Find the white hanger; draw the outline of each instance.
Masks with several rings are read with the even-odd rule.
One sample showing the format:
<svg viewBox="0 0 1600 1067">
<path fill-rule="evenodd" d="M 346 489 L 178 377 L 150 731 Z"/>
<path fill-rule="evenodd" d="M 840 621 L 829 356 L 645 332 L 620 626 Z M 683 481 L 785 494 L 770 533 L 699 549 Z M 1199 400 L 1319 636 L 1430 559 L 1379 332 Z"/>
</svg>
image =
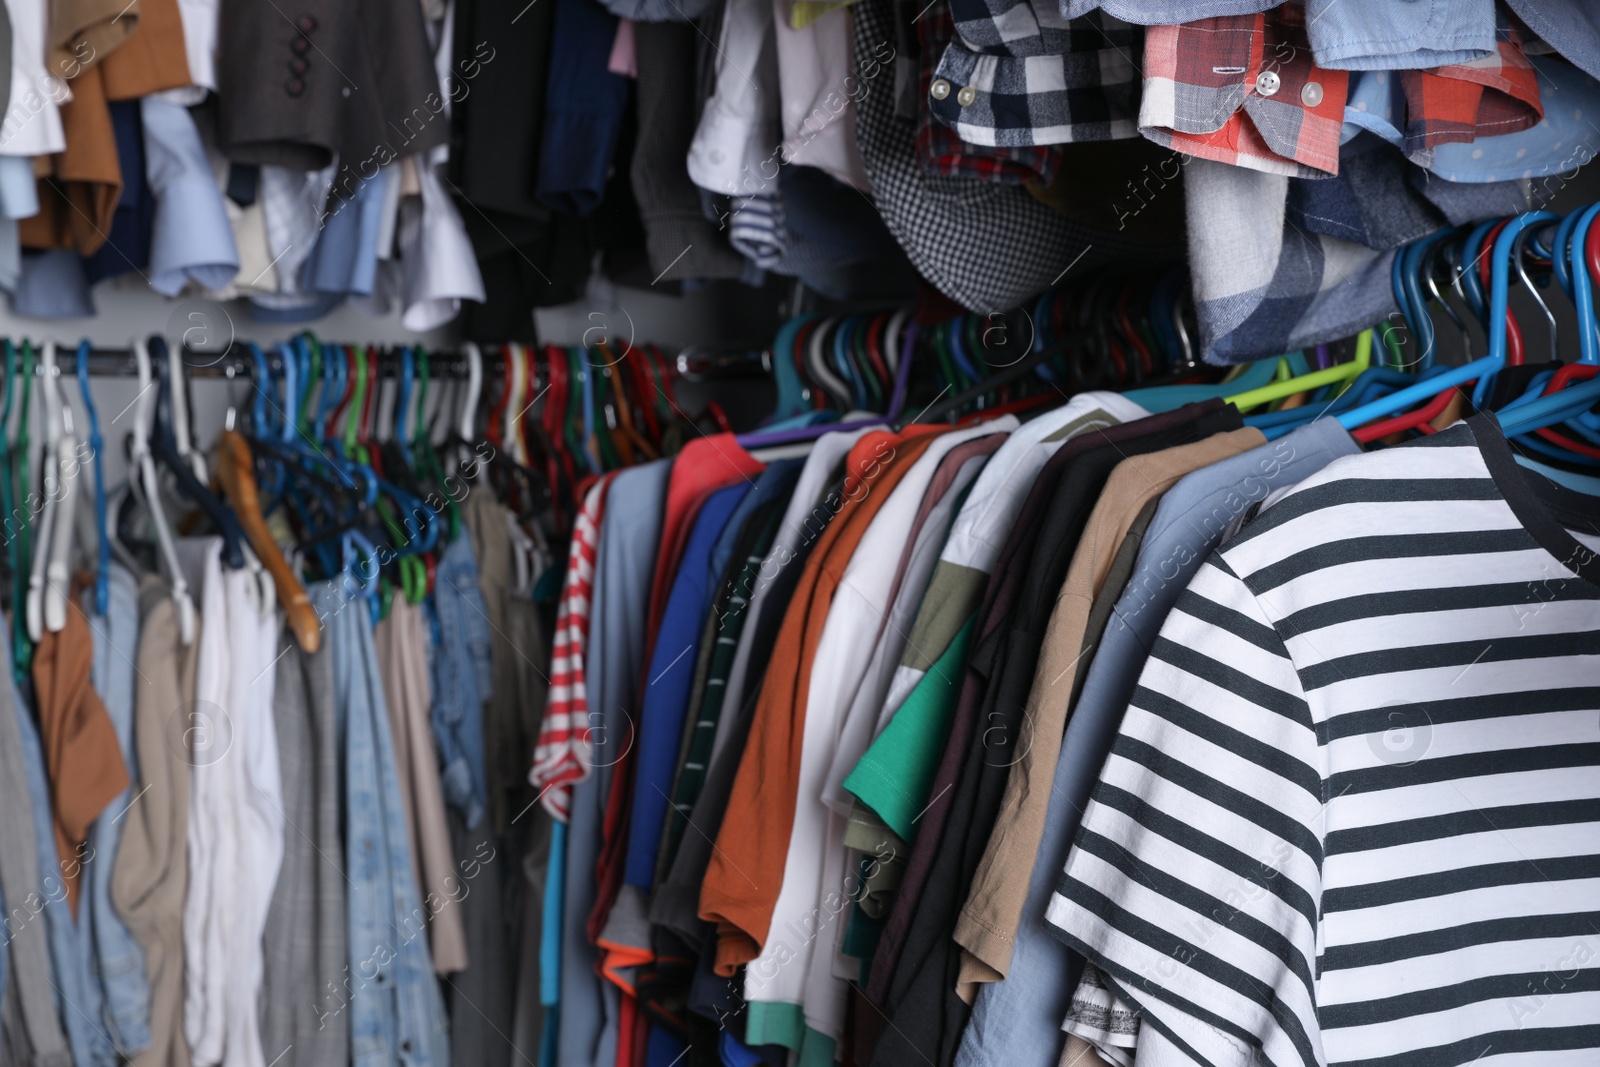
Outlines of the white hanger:
<svg viewBox="0 0 1600 1067">
<path fill-rule="evenodd" d="M 176 343 L 169 342 L 167 346 L 170 379 L 172 428 L 178 453 L 190 466 L 199 481 L 203 484 L 209 481 L 209 474 L 204 457 L 195 449 L 190 430 L 187 389 L 182 356 L 184 349 L 181 339 Z"/>
<path fill-rule="evenodd" d="M 38 642 L 44 631 L 44 588 L 54 546 L 53 529 L 61 488 L 57 446 L 63 433 L 61 400 L 57 385 L 56 345 L 47 341 L 43 346 L 38 367 L 42 382 L 40 389 L 44 410 L 45 437 L 42 455 L 40 489 L 43 499 L 34 543 L 25 608 L 26 628 L 32 641 Z"/>
<path fill-rule="evenodd" d="M 467 361 L 468 371 L 464 394 L 459 413 L 459 435 L 463 441 L 471 443 L 474 437 L 476 408 L 481 391 L 483 374 L 481 352 L 476 344 L 470 341 L 463 344 L 462 351 Z"/>
<path fill-rule="evenodd" d="M 522 447 L 521 436 L 517 429 L 520 414 L 523 410 L 528 384 L 527 368 L 522 345 L 514 342 L 508 346 L 509 356 L 512 360 L 512 377 L 509 400 L 505 412 L 505 424 L 502 429 L 504 438 L 509 440 L 509 452 L 517 463 L 527 466 L 527 457 Z"/>
<path fill-rule="evenodd" d="M 160 500 L 160 486 L 149 444 L 154 389 L 148 349 L 144 341 L 135 337 L 131 346 L 135 355 L 139 389 L 136 401 L 131 460 L 138 470 L 142 491 L 155 529 L 159 549 L 171 579 L 173 599 L 178 610 L 180 638 L 184 645 L 190 645 L 194 639 L 197 627 L 195 608 L 183 572 L 176 555 L 172 534 Z"/>
<path fill-rule="evenodd" d="M 57 444 L 55 458 L 60 499 L 53 522 L 49 559 L 45 574 L 44 609 L 44 623 L 47 630 L 58 633 L 64 628 L 69 607 L 73 537 L 75 532 L 75 517 L 78 498 L 76 487 L 64 484 L 67 477 L 79 479 L 85 476 L 85 469 L 77 458 L 77 446 L 70 405 L 63 402 L 61 406 L 62 432 Z M 59 377 L 55 387 L 59 391 Z"/>
</svg>

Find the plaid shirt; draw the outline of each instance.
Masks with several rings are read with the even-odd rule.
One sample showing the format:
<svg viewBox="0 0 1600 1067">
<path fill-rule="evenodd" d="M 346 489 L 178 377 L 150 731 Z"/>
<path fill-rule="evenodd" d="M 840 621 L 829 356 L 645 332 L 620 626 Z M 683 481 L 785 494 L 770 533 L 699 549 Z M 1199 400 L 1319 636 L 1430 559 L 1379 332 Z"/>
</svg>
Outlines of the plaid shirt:
<svg viewBox="0 0 1600 1067">
<path fill-rule="evenodd" d="M 916 151 L 923 170 L 927 174 L 969 178 L 1006 184 L 1051 184 L 1061 163 L 1062 150 L 1054 146 L 1042 145 L 1012 147 L 974 144 L 964 141 L 949 128 L 937 121 L 929 104 L 934 103 L 929 91 L 942 58 L 956 33 L 948 3 L 937 2 L 916 22 L 919 42 L 921 106 L 916 137 Z"/>
<path fill-rule="evenodd" d="M 1141 30 L 1100 12 L 1069 23 L 1059 16 L 1056 0 L 952 0 L 950 7 L 957 36 L 943 52 L 927 97 L 933 117 L 970 144 L 1014 147 L 1134 138 L 1137 134 L 1139 75 L 1136 64 Z"/>
<path fill-rule="evenodd" d="M 1349 76 L 1347 72 L 1316 67 L 1306 34 L 1303 7 L 1288 2 L 1274 10 L 1248 15 L 1216 17 L 1174 26 L 1150 26 L 1145 41 L 1145 78 L 1139 120 L 1140 133 L 1152 141 L 1183 153 L 1265 172 L 1301 177 L 1336 175 Z"/>
<path fill-rule="evenodd" d="M 1405 103 L 1402 151 L 1416 162 L 1427 165 L 1420 156 L 1442 144 L 1471 142 L 1478 138 L 1516 132 L 1536 126 L 1544 116 L 1537 75 L 1525 54 L 1518 31 L 1503 20 L 1497 34 L 1497 52 L 1479 61 L 1401 72 L 1399 80 Z"/>
</svg>

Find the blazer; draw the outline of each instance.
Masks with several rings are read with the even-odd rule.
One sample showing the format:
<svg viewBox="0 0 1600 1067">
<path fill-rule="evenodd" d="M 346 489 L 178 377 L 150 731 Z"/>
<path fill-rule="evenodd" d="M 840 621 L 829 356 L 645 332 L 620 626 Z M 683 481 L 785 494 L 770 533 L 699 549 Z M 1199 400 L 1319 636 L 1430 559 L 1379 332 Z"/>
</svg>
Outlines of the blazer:
<svg viewBox="0 0 1600 1067">
<path fill-rule="evenodd" d="M 447 142 L 449 124 L 420 5 L 413 0 L 299 0 L 289 7 L 269 0 L 235 0 L 221 8 L 218 53 L 220 145 L 231 161 L 317 171 L 340 159 L 331 195 L 349 199 L 387 163 Z"/>
</svg>

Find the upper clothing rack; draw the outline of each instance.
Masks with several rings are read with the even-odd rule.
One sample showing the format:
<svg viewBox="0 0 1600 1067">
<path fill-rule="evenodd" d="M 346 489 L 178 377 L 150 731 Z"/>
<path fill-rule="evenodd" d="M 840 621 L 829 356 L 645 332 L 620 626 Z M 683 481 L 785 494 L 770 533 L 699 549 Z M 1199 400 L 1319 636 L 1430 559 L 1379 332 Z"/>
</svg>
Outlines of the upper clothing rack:
<svg viewBox="0 0 1600 1067">
<path fill-rule="evenodd" d="M 244 344 L 235 344 L 220 352 L 183 348 L 184 375 L 189 378 L 225 379 L 252 378 L 255 372 L 254 360 Z M 135 377 L 138 371 L 132 348 L 95 348 L 90 350 L 88 370 L 91 377 Z M 453 352 L 437 354 L 429 353 L 429 377 L 465 378 L 469 373 L 468 360 Z M 77 345 L 57 343 L 57 361 L 63 377 L 74 373 Z M 269 365 L 276 367 L 280 362 L 273 346 L 261 346 Z M 42 362 L 36 361 L 33 369 L 36 375 L 41 372 Z M 35 354 L 43 349 L 40 343 L 34 347 Z"/>
</svg>

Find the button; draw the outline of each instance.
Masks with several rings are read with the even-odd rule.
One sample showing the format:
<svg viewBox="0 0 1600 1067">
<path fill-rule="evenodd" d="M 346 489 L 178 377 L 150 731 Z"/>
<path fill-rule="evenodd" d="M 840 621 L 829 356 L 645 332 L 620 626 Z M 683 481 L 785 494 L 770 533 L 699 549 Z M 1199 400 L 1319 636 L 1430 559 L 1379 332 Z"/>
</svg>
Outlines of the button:
<svg viewBox="0 0 1600 1067">
<path fill-rule="evenodd" d="M 411 1052 L 413 1048 L 413 1042 L 409 1039 L 407 1039 L 402 1042 L 400 1047 L 403 1052 Z"/>
<path fill-rule="evenodd" d="M 285 89 L 288 95 L 292 97 L 298 97 L 302 95 L 305 89 L 305 84 L 303 79 L 292 77 L 285 82 Z"/>
<path fill-rule="evenodd" d="M 930 86 L 930 95 L 936 100 L 944 100 L 949 96 L 951 89 L 949 82 L 943 79 L 935 79 Z"/>
<path fill-rule="evenodd" d="M 976 98 L 976 90 L 969 86 L 963 88 L 958 92 L 957 97 L 958 104 L 963 107 L 971 106 L 974 102 Z"/>
<path fill-rule="evenodd" d="M 294 39 L 291 43 L 291 48 L 296 54 L 303 55 L 310 49 L 310 42 L 308 38 L 302 36 Z"/>
<path fill-rule="evenodd" d="M 318 24 L 316 19 L 312 16 L 308 14 L 300 17 L 296 23 L 297 28 L 303 33 L 308 34 L 316 30 Z"/>
<path fill-rule="evenodd" d="M 1277 73 L 1269 70 L 1264 70 L 1258 76 L 1255 83 L 1256 90 L 1261 96 L 1270 97 L 1276 94 L 1281 86 L 1281 81 Z"/>
<path fill-rule="evenodd" d="M 291 73 L 295 75 L 302 75 L 306 73 L 309 67 L 308 61 L 303 58 L 298 57 L 291 59 L 288 63 L 288 67 Z"/>
<path fill-rule="evenodd" d="M 1316 108 L 1324 100 L 1324 91 L 1319 82 L 1311 81 L 1304 85 L 1301 92 L 1301 102 L 1308 108 Z"/>
<path fill-rule="evenodd" d="M 710 161 L 714 164 L 719 165 L 725 161 L 725 154 L 720 150 L 714 149 L 709 152 Z"/>
</svg>

